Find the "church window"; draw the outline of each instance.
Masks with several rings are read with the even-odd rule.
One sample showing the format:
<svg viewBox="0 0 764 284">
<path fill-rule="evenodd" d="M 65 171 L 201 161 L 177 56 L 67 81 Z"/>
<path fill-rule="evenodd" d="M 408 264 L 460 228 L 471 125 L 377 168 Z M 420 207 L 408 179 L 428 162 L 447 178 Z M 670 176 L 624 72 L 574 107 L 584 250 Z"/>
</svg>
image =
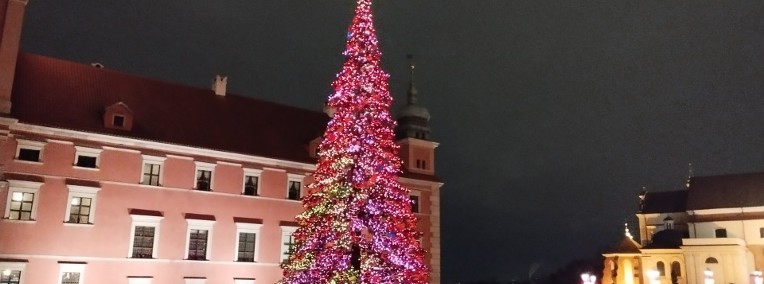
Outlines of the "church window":
<svg viewBox="0 0 764 284">
<path fill-rule="evenodd" d="M 665 266 L 664 262 L 660 261 L 658 262 L 657 263 L 657 269 L 659 273 L 659 276 L 665 276 Z"/>
</svg>

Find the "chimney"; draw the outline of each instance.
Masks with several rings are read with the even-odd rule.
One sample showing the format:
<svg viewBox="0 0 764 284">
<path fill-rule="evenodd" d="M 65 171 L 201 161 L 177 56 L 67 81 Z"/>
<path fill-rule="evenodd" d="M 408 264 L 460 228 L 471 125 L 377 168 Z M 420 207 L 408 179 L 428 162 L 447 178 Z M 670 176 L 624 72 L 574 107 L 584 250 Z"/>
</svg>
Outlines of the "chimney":
<svg viewBox="0 0 764 284">
<path fill-rule="evenodd" d="M 0 74 L 4 74 L 0 78 L 0 114 L 10 114 L 11 110 L 11 96 L 16 67 L 17 60 L 24 13 L 28 0 L 0 0 Z"/>
<path fill-rule="evenodd" d="M 212 89 L 215 93 L 215 94 L 220 96 L 224 96 L 226 95 L 227 77 L 219 75 L 216 75 L 213 81 L 212 85 Z"/>
</svg>

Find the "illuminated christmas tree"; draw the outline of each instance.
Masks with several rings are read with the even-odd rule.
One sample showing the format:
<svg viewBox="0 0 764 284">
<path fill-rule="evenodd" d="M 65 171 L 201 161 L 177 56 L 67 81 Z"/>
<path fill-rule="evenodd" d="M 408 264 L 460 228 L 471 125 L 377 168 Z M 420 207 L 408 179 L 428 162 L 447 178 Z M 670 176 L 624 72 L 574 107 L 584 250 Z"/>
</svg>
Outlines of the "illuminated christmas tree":
<svg viewBox="0 0 764 284">
<path fill-rule="evenodd" d="M 417 241 L 421 234 L 416 231 L 416 218 L 412 212 L 409 191 L 397 182 L 401 164 L 393 131 L 395 124 L 389 112 L 392 102 L 387 83 L 388 76 L 379 65 L 381 55 L 372 21 L 371 0 L 358 0 L 354 19 L 349 29 L 344 66 L 333 83 L 334 93 L 328 98 L 327 107 L 334 111 L 319 148 L 319 158 L 314 182 L 308 186 L 308 195 L 302 200 L 306 211 L 296 217 L 300 226 L 293 235 L 295 242 L 288 260 L 282 265 L 284 276 L 280 283 L 320 284 L 325 283 L 363 283 L 367 284 L 402 283 L 411 284 L 428 283 L 428 270 L 424 262 L 424 252 Z"/>
</svg>

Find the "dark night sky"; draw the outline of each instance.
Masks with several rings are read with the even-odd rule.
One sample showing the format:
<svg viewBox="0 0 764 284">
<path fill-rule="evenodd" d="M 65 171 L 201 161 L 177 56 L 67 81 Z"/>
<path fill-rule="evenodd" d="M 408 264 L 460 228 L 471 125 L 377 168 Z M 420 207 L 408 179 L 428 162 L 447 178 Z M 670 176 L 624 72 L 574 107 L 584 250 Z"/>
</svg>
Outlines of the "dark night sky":
<svg viewBox="0 0 764 284">
<path fill-rule="evenodd" d="M 374 8 L 385 68 L 391 75 L 391 91 L 402 102 L 408 80 L 405 54 L 415 53 L 420 102 L 431 110 L 434 135 L 438 142 L 436 172 L 446 181 L 442 192 L 443 274 L 445 284 L 480 278 L 525 279 L 533 262 L 542 263 L 541 273 L 548 273 L 572 259 L 591 256 L 618 240 L 624 220 L 634 223 L 638 192 L 643 185 L 650 190 L 679 189 L 687 174 L 687 162 L 692 162 L 698 176 L 764 170 L 764 2 L 756 0 L 605 1 L 601 0 L 377 0 Z M 229 91 L 318 111 L 330 91 L 329 84 L 340 69 L 346 29 L 352 16 L 354 1 L 239 0 L 215 1 L 191 0 L 29 0 L 22 40 L 23 50 L 84 63 L 100 62 L 112 69 L 207 88 L 214 73 L 229 74 Z"/>
</svg>

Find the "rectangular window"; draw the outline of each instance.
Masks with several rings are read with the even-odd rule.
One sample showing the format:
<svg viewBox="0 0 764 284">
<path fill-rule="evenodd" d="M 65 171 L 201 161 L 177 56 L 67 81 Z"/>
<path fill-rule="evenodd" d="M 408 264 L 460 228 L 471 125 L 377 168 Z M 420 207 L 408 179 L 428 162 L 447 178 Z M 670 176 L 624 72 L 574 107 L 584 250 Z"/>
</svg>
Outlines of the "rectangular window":
<svg viewBox="0 0 764 284">
<path fill-rule="evenodd" d="M 187 214 L 187 218 L 186 220 L 188 224 L 186 254 L 188 260 L 209 260 L 211 246 L 210 248 L 209 244 L 212 238 L 212 230 L 214 223 L 214 216 L 202 216 L 203 219 L 188 219 L 189 217 L 193 218 L 197 218 L 197 216 L 188 216 L 196 214 Z"/>
<path fill-rule="evenodd" d="M 134 211 L 143 211 L 139 210 L 131 209 L 132 228 L 131 231 L 131 241 L 128 256 L 132 258 L 156 258 L 158 247 L 158 238 L 160 231 L 160 222 L 163 218 L 160 212 L 148 211 L 139 213 Z"/>
<path fill-rule="evenodd" d="M 93 224 L 95 218 L 96 200 L 96 196 L 100 188 L 94 187 L 70 185 L 66 185 L 69 191 L 68 198 L 69 201 L 68 206 L 64 220 L 65 223 L 76 224 Z"/>
<path fill-rule="evenodd" d="M 215 164 L 208 163 L 202 162 L 196 162 L 195 188 L 196 190 L 205 191 L 211 191 L 213 183 L 213 171 Z"/>
<path fill-rule="evenodd" d="M 237 256 L 237 261 L 244 262 L 255 262 L 254 254 L 255 255 L 256 233 L 248 233 L 240 232 L 239 235 L 238 249 L 237 253 L 238 257 Z"/>
<path fill-rule="evenodd" d="M 259 178 L 256 176 L 245 176 L 244 191 L 244 195 L 248 195 L 253 196 L 257 195 L 257 193 Z"/>
<path fill-rule="evenodd" d="M 79 284 L 80 282 L 80 273 L 78 272 L 66 272 L 62 274 L 61 284 Z"/>
<path fill-rule="evenodd" d="M 69 223 L 73 223 L 86 224 L 90 223 L 90 219 L 92 199 L 84 197 L 73 197 L 71 200 L 71 205 L 69 217 Z"/>
<path fill-rule="evenodd" d="M 140 183 L 145 185 L 160 186 L 162 182 L 161 179 L 161 170 L 164 162 L 166 158 L 146 155 L 142 155 L 143 161 L 143 166 L 141 174 L 141 178 Z"/>
<path fill-rule="evenodd" d="M 99 157 L 102 150 L 100 149 L 89 148 L 85 147 L 75 146 L 76 151 L 75 160 L 75 166 L 83 168 L 94 168 L 92 169 L 98 168 L 99 164 Z"/>
<path fill-rule="evenodd" d="M 26 140 L 21 139 L 17 139 L 16 159 L 22 161 L 37 162 L 41 162 L 41 158 L 42 150 L 45 144 L 42 142 Z"/>
<path fill-rule="evenodd" d="M 60 284 L 80 284 L 84 274 L 85 270 L 86 263 L 61 262 L 59 262 L 60 270 Z"/>
<path fill-rule="evenodd" d="M 124 125 L 125 117 L 121 115 L 114 115 L 113 118 L 113 125 L 116 127 L 124 127 Z"/>
<path fill-rule="evenodd" d="M 161 165 L 157 164 L 148 163 L 144 163 L 143 171 L 142 184 L 157 186 L 159 186 L 159 179 L 160 175 Z"/>
<path fill-rule="evenodd" d="M 287 198 L 291 200 L 300 200 L 301 182 L 297 181 L 289 181 L 288 197 Z"/>
<path fill-rule="evenodd" d="M 40 155 L 41 151 L 36 149 L 28 149 L 23 148 L 19 149 L 19 154 L 17 158 L 19 160 L 35 162 L 39 162 L 40 160 Z"/>
<path fill-rule="evenodd" d="M 411 205 L 411 209 L 413 213 L 419 213 L 420 211 L 419 200 L 419 196 L 413 195 L 410 196 Z"/>
<path fill-rule="evenodd" d="M 292 253 L 292 249 L 294 248 L 295 243 L 293 237 L 293 233 L 296 231 L 297 227 L 285 226 L 281 226 L 282 231 L 281 246 L 281 254 L 280 261 L 284 261 L 288 259 Z"/>
<path fill-rule="evenodd" d="M 134 230 L 133 243 L 133 247 L 131 257 L 134 258 L 153 258 L 154 252 L 155 237 L 156 227 L 152 226 L 135 226 Z"/>
<path fill-rule="evenodd" d="M 197 190 L 206 191 L 210 191 L 211 189 L 211 180 L 212 172 L 207 170 L 199 170 L 197 171 L 196 182 L 196 188 Z"/>
<path fill-rule="evenodd" d="M 715 232 L 715 237 L 718 238 L 727 238 L 727 230 L 723 228 L 719 229 L 716 229 Z"/>
<path fill-rule="evenodd" d="M 760 237 L 763 238 L 764 238 L 764 227 L 760 228 Z"/>
<path fill-rule="evenodd" d="M 243 171 L 244 172 L 244 176 L 242 194 L 244 195 L 255 196 L 259 195 L 259 185 L 260 175 L 263 170 L 245 168 Z"/>
<path fill-rule="evenodd" d="M 191 229 L 189 235 L 188 260 L 207 260 L 207 250 L 208 234 L 208 230 Z"/>
<path fill-rule="evenodd" d="M 0 271 L 0 284 L 19 284 L 21 279 L 21 270 L 12 270 L 8 269 L 6 270 Z"/>
<path fill-rule="evenodd" d="M 12 194 L 10 209 L 10 214 L 8 219 L 13 220 L 33 220 L 32 214 L 35 196 L 35 193 L 17 191 L 13 191 Z"/>
</svg>

